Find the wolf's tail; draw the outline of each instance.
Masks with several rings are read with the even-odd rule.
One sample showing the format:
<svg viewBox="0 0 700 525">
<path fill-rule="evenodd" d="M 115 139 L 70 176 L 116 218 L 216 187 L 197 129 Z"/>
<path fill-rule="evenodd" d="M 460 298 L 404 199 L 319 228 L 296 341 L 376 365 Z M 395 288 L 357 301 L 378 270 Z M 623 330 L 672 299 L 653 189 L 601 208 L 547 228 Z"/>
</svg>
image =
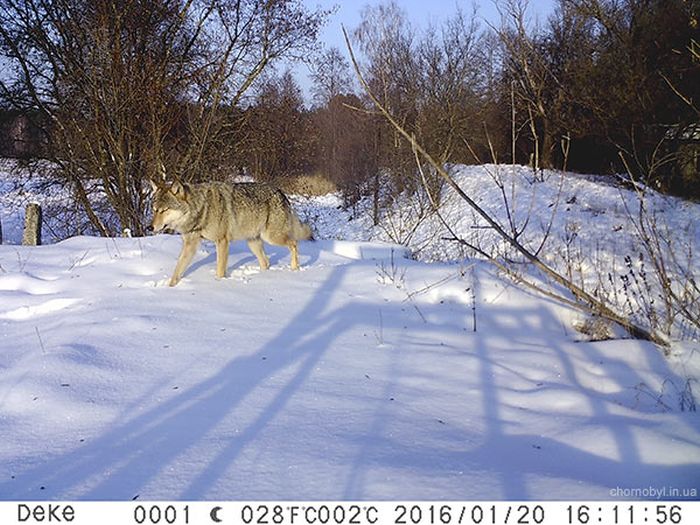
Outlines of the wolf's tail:
<svg viewBox="0 0 700 525">
<path fill-rule="evenodd" d="M 293 237 L 297 240 L 314 240 L 313 233 L 308 223 L 302 223 L 295 214 L 293 218 L 292 229 L 292 233 Z"/>
</svg>

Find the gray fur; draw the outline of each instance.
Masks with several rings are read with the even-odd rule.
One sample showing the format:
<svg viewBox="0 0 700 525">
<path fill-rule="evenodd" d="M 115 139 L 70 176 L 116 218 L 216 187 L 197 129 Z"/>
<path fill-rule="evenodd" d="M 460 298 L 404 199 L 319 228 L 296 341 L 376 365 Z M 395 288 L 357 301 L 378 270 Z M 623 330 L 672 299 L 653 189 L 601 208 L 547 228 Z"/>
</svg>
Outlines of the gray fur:
<svg viewBox="0 0 700 525">
<path fill-rule="evenodd" d="M 306 224 L 302 223 L 292 209 L 287 197 L 278 189 L 265 183 L 240 183 L 230 184 L 219 182 L 196 184 L 184 184 L 176 182 L 168 186 L 160 186 L 153 183 L 153 216 L 152 227 L 155 232 L 171 229 L 183 235 L 183 247 L 169 285 L 175 286 L 190 263 L 201 239 L 215 241 L 217 249 L 217 277 L 221 278 L 225 276 L 229 242 L 246 239 L 250 248 L 258 259 L 261 269 L 266 270 L 269 266 L 269 260 L 264 252 L 262 241 L 272 244 L 286 246 L 290 249 L 292 259 L 291 266 L 294 271 L 299 268 L 297 241 L 312 239 L 311 228 Z"/>
</svg>

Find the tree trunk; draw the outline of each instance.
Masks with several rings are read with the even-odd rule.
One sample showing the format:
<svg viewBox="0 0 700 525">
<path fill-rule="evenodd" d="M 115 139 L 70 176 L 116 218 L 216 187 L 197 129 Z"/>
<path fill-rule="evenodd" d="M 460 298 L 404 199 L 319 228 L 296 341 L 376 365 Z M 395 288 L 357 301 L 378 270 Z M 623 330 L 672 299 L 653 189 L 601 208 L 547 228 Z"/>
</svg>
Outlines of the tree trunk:
<svg viewBox="0 0 700 525">
<path fill-rule="evenodd" d="M 22 241 L 22 245 L 29 246 L 41 245 L 41 225 L 42 221 L 41 214 L 41 207 L 36 203 L 29 203 L 26 208 L 24 228 Z"/>
</svg>

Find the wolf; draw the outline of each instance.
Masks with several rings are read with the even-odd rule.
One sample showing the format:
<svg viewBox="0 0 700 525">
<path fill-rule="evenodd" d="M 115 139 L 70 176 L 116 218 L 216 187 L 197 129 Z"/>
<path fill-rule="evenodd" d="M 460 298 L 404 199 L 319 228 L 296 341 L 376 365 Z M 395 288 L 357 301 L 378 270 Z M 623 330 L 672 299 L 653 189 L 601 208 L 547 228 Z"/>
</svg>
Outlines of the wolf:
<svg viewBox="0 0 700 525">
<path fill-rule="evenodd" d="M 291 268 L 296 271 L 299 267 L 297 240 L 313 240 L 311 228 L 300 220 L 293 210 L 288 199 L 282 191 L 266 183 L 258 182 L 234 183 L 214 182 L 191 184 L 176 181 L 168 184 L 151 182 L 153 193 L 152 203 L 153 217 L 150 228 L 155 234 L 168 229 L 181 233 L 183 240 L 182 248 L 175 268 L 169 283 L 170 287 L 177 285 L 188 267 L 201 240 L 205 239 L 215 242 L 217 259 L 216 275 L 219 279 L 225 277 L 230 242 L 245 239 L 252 253 L 257 257 L 261 270 L 268 270 L 270 263 L 263 246 L 263 241 L 274 245 L 287 246 L 291 254 Z"/>
</svg>

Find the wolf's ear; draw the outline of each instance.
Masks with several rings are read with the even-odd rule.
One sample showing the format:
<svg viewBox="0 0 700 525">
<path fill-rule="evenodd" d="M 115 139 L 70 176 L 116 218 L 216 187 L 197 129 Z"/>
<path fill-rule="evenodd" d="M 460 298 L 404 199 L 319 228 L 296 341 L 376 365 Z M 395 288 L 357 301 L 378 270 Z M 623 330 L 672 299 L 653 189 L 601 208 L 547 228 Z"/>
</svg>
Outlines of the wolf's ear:
<svg viewBox="0 0 700 525">
<path fill-rule="evenodd" d="M 169 191 L 178 199 L 182 201 L 186 201 L 187 197 L 188 189 L 186 185 L 178 181 L 174 181 L 170 187 Z"/>
</svg>

